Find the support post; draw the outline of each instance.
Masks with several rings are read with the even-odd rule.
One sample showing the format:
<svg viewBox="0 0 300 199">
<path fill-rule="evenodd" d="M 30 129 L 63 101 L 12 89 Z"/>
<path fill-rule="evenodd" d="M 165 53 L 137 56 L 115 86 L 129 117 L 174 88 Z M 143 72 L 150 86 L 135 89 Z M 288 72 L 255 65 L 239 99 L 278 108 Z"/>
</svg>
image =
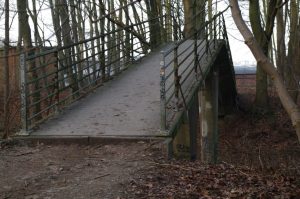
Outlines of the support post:
<svg viewBox="0 0 300 199">
<path fill-rule="evenodd" d="M 197 137 L 199 134 L 199 113 L 198 108 L 199 106 L 198 101 L 199 103 L 197 91 L 193 97 L 192 97 L 190 106 L 188 110 L 188 118 L 189 126 L 190 150 L 190 156 L 191 160 L 196 160 L 199 155 L 197 154 L 198 150 L 197 151 L 198 146 Z"/>
<path fill-rule="evenodd" d="M 201 161 L 205 163 L 217 163 L 217 153 L 218 131 L 218 94 L 219 90 L 218 85 L 218 72 L 214 70 L 207 79 L 205 83 L 205 87 L 201 89 L 200 94 L 201 120 L 201 125 L 200 123 L 201 131 Z"/>
</svg>

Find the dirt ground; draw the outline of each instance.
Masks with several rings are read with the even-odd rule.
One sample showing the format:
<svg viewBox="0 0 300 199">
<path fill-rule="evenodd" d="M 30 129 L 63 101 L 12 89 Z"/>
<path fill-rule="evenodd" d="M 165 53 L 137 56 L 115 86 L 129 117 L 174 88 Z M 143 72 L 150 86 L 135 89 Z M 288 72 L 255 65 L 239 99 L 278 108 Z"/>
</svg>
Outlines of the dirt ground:
<svg viewBox="0 0 300 199">
<path fill-rule="evenodd" d="M 53 145 L 49 146 L 41 144 L 36 146 L 30 146 L 20 143 L 6 144 L 2 143 L 2 147 L 0 151 L 0 198 L 26 198 L 30 199 L 41 198 L 115 198 L 124 197 L 125 194 L 124 189 L 138 170 L 146 170 L 149 165 L 149 157 L 152 153 L 149 149 L 151 143 L 138 142 L 140 143 L 131 143 L 112 145 L 83 146 L 75 145 Z"/>
<path fill-rule="evenodd" d="M 271 88 L 270 93 L 271 98 L 270 103 L 271 111 L 267 112 L 251 109 L 254 93 L 253 85 L 243 84 L 238 83 L 239 89 L 239 110 L 233 114 L 220 119 L 219 165 L 205 165 L 197 161 L 166 159 L 162 151 L 160 142 L 130 142 L 111 145 L 95 145 L 91 146 L 73 145 L 49 145 L 39 144 L 35 146 L 30 146 L 24 143 L 2 142 L 0 152 L 0 198 L 25 198 L 29 199 L 44 198 L 93 198 L 116 199 L 135 198 L 139 199 L 158 198 L 176 199 L 211 198 L 243 198 L 247 199 L 262 198 L 300 198 L 300 147 L 297 141 L 295 133 L 286 114 L 283 110 L 276 95 Z"/>
</svg>

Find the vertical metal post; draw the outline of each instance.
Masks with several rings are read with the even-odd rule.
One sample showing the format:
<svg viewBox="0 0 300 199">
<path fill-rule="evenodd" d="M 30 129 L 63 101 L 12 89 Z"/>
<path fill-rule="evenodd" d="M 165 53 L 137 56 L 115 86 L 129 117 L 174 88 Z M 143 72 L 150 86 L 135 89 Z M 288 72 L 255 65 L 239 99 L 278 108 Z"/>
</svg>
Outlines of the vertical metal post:
<svg viewBox="0 0 300 199">
<path fill-rule="evenodd" d="M 221 20 L 221 16 L 217 17 L 219 18 L 219 24 L 218 29 L 219 27 L 219 34 L 218 32 L 219 36 L 219 39 L 222 39 L 221 36 L 222 25 L 221 22 L 222 24 Z"/>
<path fill-rule="evenodd" d="M 178 33 L 178 31 L 177 26 L 178 26 L 176 21 L 175 18 L 173 18 L 174 30 L 173 34 L 174 40 L 175 41 L 179 40 Z"/>
<path fill-rule="evenodd" d="M 177 106 L 176 106 L 178 109 L 179 102 L 179 98 L 180 82 L 180 78 L 178 72 L 178 45 L 176 42 L 175 46 L 176 45 L 174 49 L 174 77 L 175 93 L 175 97 L 177 101 Z"/>
<path fill-rule="evenodd" d="M 197 32 L 195 32 L 194 35 L 194 69 L 196 77 L 197 79 L 198 75 L 197 77 L 198 58 L 198 53 L 197 51 L 198 47 Z"/>
<path fill-rule="evenodd" d="M 55 80 L 56 78 L 55 82 L 56 80 L 56 86 L 55 84 L 57 92 L 56 97 L 56 103 L 57 103 L 55 111 L 57 113 L 59 112 L 60 100 L 60 90 L 59 75 L 59 58 L 58 54 L 59 54 L 57 50 L 54 54 L 54 55 L 56 59 L 57 60 L 55 65 L 56 73 Z M 88 65 L 88 71 L 89 71 L 88 73 L 90 74 L 90 70 Z"/>
<path fill-rule="evenodd" d="M 129 46 L 133 47 L 129 50 L 131 50 L 131 58 L 132 56 L 131 60 L 133 63 L 134 59 L 134 38 L 132 33 L 131 36 L 131 45 Z M 133 30 L 133 26 L 132 29 L 130 30 Z"/>
<path fill-rule="evenodd" d="M 165 84 L 165 58 L 163 50 L 161 53 L 161 58 L 160 67 L 161 65 L 160 74 L 160 102 L 161 120 L 161 130 L 164 131 L 166 130 L 166 101 Z"/>
<path fill-rule="evenodd" d="M 22 127 L 21 134 L 27 134 L 28 136 L 28 123 L 27 116 L 28 118 L 27 111 L 27 86 L 26 61 L 26 54 L 24 53 L 23 52 L 20 56 L 20 81 L 21 107 L 21 119 Z"/>
<path fill-rule="evenodd" d="M 213 35 L 214 33 L 213 37 L 214 41 L 214 49 L 216 46 L 216 41 L 217 37 L 216 32 L 217 32 L 216 27 L 216 23 L 217 19 L 215 18 L 213 21 L 214 26 L 214 30 Z"/>
</svg>

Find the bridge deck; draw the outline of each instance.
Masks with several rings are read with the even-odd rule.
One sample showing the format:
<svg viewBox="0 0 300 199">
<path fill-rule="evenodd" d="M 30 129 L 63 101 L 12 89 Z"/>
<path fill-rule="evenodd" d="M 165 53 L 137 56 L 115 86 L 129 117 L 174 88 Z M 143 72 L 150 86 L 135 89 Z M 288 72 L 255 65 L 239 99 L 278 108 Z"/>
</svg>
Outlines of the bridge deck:
<svg viewBox="0 0 300 199">
<path fill-rule="evenodd" d="M 31 133 L 32 136 L 89 136 L 93 137 L 108 136 L 155 136 L 159 135 L 160 121 L 160 107 L 159 88 L 160 78 L 159 74 L 160 70 L 160 54 L 158 50 L 145 57 L 142 61 L 135 64 L 113 80 L 107 83 L 103 86 L 95 90 L 95 92 L 80 100 L 72 105 L 63 112 L 54 118 L 41 125 L 38 130 Z"/>
<path fill-rule="evenodd" d="M 117 137 L 150 137 L 161 136 L 160 127 L 160 67 L 161 56 L 160 51 L 169 49 L 171 46 L 170 44 L 150 54 L 141 61 L 135 64 L 114 79 L 103 86 L 97 89 L 91 94 L 75 103 L 54 118 L 46 122 L 30 134 L 32 136 L 77 136 L 100 137 L 108 137 L 112 136 Z M 191 53 L 194 49 L 188 49 L 188 51 L 184 51 L 192 42 L 188 42 L 178 49 L 179 53 L 184 52 L 182 56 Z M 191 56 L 187 62 L 190 62 L 195 56 Z M 207 63 L 200 68 L 207 68 Z M 180 70 L 185 70 L 183 66 Z M 179 55 L 179 61 L 182 59 Z M 168 58 L 172 59 L 173 55 Z"/>
</svg>

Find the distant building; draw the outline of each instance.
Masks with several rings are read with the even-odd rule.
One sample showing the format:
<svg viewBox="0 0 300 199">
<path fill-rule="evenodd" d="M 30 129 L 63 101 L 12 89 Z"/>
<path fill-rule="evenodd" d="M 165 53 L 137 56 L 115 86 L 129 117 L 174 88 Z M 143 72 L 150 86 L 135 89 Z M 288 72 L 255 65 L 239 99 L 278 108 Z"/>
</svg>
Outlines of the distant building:
<svg viewBox="0 0 300 199">
<path fill-rule="evenodd" d="M 236 65 L 235 67 L 234 65 L 235 74 L 238 75 L 252 75 L 256 74 L 256 66 L 252 66 L 240 65 Z"/>
</svg>

